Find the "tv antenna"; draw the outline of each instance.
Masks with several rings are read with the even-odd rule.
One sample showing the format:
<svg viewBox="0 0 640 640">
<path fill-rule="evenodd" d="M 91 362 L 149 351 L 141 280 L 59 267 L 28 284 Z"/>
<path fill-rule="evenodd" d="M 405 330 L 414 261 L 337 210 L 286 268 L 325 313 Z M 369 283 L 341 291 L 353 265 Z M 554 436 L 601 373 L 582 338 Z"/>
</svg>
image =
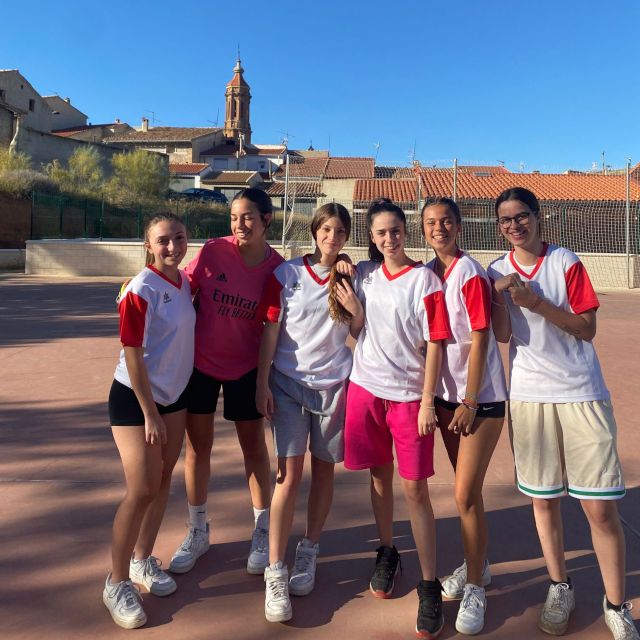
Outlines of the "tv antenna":
<svg viewBox="0 0 640 640">
<path fill-rule="evenodd" d="M 152 110 L 146 109 L 145 111 L 151 114 L 151 123 L 154 127 L 156 122 L 160 123 L 163 122 L 155 117 L 155 112 Z"/>
</svg>

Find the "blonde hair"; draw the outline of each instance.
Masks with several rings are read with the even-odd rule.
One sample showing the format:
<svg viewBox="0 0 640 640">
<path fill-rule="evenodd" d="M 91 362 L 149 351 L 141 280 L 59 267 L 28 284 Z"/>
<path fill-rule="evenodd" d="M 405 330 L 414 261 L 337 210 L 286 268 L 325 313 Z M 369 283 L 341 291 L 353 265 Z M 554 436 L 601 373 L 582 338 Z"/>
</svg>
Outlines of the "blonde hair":
<svg viewBox="0 0 640 640">
<path fill-rule="evenodd" d="M 351 313 L 345 309 L 343 305 L 338 302 L 337 297 L 337 285 L 346 281 L 352 286 L 351 278 L 338 272 L 336 265 L 335 263 L 331 269 L 330 277 L 328 285 L 328 300 L 330 317 L 338 324 L 350 324 L 353 317 Z"/>
</svg>

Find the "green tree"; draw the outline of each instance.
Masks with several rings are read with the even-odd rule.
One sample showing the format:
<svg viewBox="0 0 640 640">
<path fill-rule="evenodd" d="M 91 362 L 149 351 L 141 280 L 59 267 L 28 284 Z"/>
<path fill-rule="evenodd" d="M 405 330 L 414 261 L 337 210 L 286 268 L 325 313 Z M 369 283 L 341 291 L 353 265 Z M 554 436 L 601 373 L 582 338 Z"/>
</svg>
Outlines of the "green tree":
<svg viewBox="0 0 640 640">
<path fill-rule="evenodd" d="M 111 160 L 113 168 L 113 176 L 108 184 L 107 191 L 110 200 L 124 204 L 150 204 L 162 199 L 168 187 L 169 179 L 168 166 L 161 155 L 143 150 L 135 150 L 115 155 Z"/>
<path fill-rule="evenodd" d="M 100 155 L 94 147 L 78 147 L 69 159 L 67 168 L 61 165 L 60 161 L 56 159 L 44 166 L 44 171 L 58 186 L 61 191 L 85 196 L 92 195 L 99 195 L 104 189 L 104 173 L 100 161 Z"/>
</svg>

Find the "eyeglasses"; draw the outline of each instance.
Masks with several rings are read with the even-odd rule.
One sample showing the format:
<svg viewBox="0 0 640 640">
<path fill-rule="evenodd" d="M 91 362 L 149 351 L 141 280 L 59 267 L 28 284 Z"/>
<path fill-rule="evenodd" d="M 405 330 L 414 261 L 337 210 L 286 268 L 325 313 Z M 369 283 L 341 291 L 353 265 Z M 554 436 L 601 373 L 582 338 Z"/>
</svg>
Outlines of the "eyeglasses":
<svg viewBox="0 0 640 640">
<path fill-rule="evenodd" d="M 528 225 L 530 221 L 530 217 L 533 212 L 523 212 L 511 217 L 502 217 L 498 219 L 498 223 L 502 229 L 506 229 L 510 227 L 511 223 L 515 221 L 519 225 Z"/>
</svg>

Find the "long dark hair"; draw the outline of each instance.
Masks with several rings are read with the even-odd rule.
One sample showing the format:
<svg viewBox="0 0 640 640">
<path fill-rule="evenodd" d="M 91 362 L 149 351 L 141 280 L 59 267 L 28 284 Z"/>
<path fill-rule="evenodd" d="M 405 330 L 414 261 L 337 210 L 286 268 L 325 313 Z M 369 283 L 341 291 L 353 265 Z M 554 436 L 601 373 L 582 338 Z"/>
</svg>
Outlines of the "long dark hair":
<svg viewBox="0 0 640 640">
<path fill-rule="evenodd" d="M 267 219 L 267 215 L 271 216 L 273 212 L 273 207 L 270 197 L 262 190 L 254 188 L 246 188 L 237 192 L 233 197 L 232 202 L 241 199 L 247 199 L 255 205 L 259 212 L 261 218 L 266 227 L 270 227 L 271 219 Z"/>
<path fill-rule="evenodd" d="M 378 215 L 385 212 L 393 214 L 401 220 L 406 230 L 406 217 L 404 212 L 400 207 L 395 204 L 388 198 L 378 198 L 372 202 L 367 211 L 367 223 L 370 230 L 374 218 Z M 372 239 L 370 233 L 369 240 L 369 245 L 368 252 L 370 260 L 378 262 L 384 262 L 384 255 L 379 251 Z"/>
<path fill-rule="evenodd" d="M 517 200 L 527 205 L 532 212 L 537 215 L 541 209 L 537 198 L 534 193 L 527 189 L 522 187 L 513 187 L 502 192 L 498 197 L 495 204 L 495 212 L 497 217 L 499 206 L 504 202 L 512 200 Z"/>
</svg>

